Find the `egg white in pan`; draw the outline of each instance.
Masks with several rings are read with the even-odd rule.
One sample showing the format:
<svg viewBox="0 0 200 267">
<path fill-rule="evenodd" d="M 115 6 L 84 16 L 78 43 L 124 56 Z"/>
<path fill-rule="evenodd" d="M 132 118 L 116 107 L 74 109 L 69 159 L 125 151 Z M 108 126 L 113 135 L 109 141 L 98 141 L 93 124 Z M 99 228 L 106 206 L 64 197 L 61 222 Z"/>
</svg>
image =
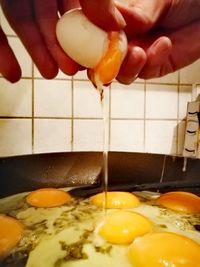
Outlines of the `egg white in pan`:
<svg viewBox="0 0 200 267">
<path fill-rule="evenodd" d="M 182 192 L 173 192 L 161 195 L 147 192 L 138 193 L 116 192 L 107 192 L 107 207 L 105 211 L 105 194 L 101 193 L 86 199 L 76 199 L 70 196 L 66 189 L 59 189 L 48 188 L 8 197 L 0 200 L 0 254 L 1 262 L 10 262 L 14 266 L 23 259 L 25 267 L 101 267 L 105 266 L 126 267 L 200 267 L 200 198 L 190 193 Z"/>
</svg>

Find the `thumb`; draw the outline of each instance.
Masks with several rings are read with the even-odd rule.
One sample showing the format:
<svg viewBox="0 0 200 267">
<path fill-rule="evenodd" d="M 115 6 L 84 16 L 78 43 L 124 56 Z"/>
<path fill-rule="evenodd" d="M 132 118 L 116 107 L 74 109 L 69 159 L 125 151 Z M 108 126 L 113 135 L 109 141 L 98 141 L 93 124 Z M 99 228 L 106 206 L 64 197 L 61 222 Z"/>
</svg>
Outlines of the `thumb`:
<svg viewBox="0 0 200 267">
<path fill-rule="evenodd" d="M 114 1 L 110 0 L 79 0 L 81 6 L 83 11 L 88 18 L 95 24 L 103 29 L 107 31 L 114 30 L 112 31 L 119 30 L 123 28 L 124 28 L 126 24 L 124 19 L 120 12 L 119 12 L 115 6 Z"/>
</svg>

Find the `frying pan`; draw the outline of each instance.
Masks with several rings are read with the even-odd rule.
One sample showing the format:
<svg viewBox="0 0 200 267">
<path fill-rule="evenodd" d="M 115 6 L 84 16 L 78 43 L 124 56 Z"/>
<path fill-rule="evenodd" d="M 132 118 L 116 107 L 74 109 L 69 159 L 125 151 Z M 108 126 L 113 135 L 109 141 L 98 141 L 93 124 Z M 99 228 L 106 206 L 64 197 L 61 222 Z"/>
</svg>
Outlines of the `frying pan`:
<svg viewBox="0 0 200 267">
<path fill-rule="evenodd" d="M 60 153 L 38 154 L 0 158 L 0 197 L 3 197 L 22 192 L 44 187 L 54 187 L 58 188 L 65 187 L 73 187 L 72 194 L 85 197 L 98 192 L 102 190 L 102 176 L 103 156 L 102 152 L 67 152 L 65 153 Z M 108 172 L 109 190 L 122 190 L 126 191 L 143 190 L 159 190 L 163 192 L 171 190 L 183 190 L 200 194 L 200 159 L 188 159 L 186 171 L 183 173 L 183 158 L 156 154 L 136 153 L 114 152 L 109 152 L 108 161 Z M 10 261 L 8 257 L 5 261 L 0 263 L 1 267 L 21 267 L 25 266 L 26 258 L 21 259 L 17 262 Z"/>
<path fill-rule="evenodd" d="M 102 183 L 102 174 L 103 156 L 102 152 L 68 152 L 64 153 L 58 153 L 38 154 L 0 158 L 0 197 L 6 196 L 21 192 L 28 191 L 44 187 L 86 187 L 81 190 L 85 192 L 92 187 L 101 187 Z M 183 158 L 163 155 L 159 154 L 135 153 L 117 152 L 109 152 L 108 161 L 108 173 L 109 187 L 115 189 L 120 190 L 120 189 L 129 191 L 134 190 L 153 190 L 160 189 L 164 190 L 173 189 L 184 189 L 200 192 L 200 159 L 188 159 L 186 171 L 183 173 Z"/>
</svg>

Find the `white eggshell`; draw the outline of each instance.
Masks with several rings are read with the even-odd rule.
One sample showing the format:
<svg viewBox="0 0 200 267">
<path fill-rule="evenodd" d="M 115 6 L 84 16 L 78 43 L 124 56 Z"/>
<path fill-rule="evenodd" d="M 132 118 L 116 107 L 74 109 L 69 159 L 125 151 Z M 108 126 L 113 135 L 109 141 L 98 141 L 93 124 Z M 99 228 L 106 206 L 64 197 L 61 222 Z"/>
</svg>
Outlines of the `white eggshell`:
<svg viewBox="0 0 200 267">
<path fill-rule="evenodd" d="M 74 9 L 65 13 L 59 20 L 57 24 L 56 31 L 57 38 L 60 45 L 67 54 L 75 61 L 81 65 L 87 68 L 94 68 L 98 64 L 102 57 L 105 53 L 108 47 L 108 34 L 88 20 L 88 19 L 83 13 L 81 9 Z"/>
</svg>

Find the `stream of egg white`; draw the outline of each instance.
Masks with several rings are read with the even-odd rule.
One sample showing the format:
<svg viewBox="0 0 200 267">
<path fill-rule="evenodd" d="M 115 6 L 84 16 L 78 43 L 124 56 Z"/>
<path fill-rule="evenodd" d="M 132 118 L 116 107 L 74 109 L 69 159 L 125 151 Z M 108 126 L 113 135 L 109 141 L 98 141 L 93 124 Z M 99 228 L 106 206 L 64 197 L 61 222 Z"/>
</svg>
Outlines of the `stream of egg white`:
<svg viewBox="0 0 200 267">
<path fill-rule="evenodd" d="M 108 182 L 108 160 L 109 142 L 109 94 L 105 93 L 104 92 L 102 85 L 97 87 L 100 93 L 101 104 L 102 108 L 103 126 L 103 180 L 104 200 L 104 205 L 103 209 L 105 214 L 106 214 L 107 206 L 107 200 Z"/>
</svg>

